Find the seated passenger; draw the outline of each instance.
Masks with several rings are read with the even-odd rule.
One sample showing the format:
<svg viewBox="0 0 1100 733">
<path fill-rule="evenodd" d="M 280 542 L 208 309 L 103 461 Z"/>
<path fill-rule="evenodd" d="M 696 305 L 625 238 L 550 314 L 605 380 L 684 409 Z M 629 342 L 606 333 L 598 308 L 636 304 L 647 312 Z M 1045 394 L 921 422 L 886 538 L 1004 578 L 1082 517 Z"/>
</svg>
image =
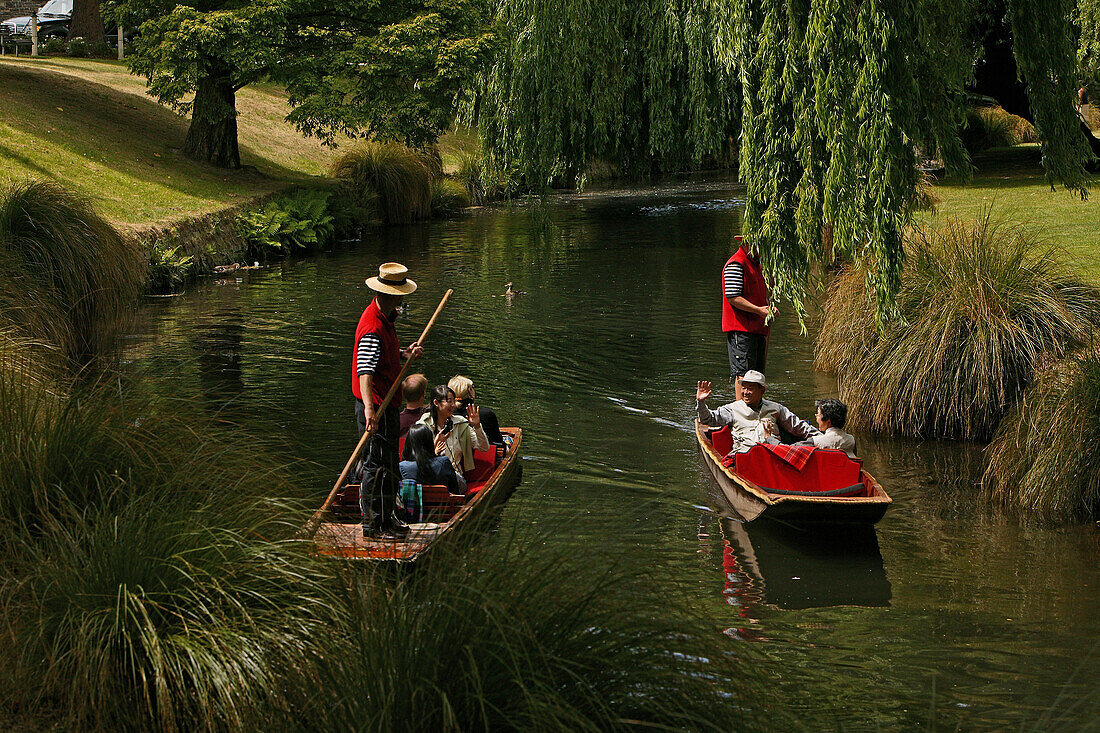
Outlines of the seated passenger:
<svg viewBox="0 0 1100 733">
<path fill-rule="evenodd" d="M 766 388 L 766 379 L 760 371 L 750 370 L 738 379 L 736 388 L 739 399 L 711 411 L 704 402 L 711 394 L 711 382 L 699 380 L 696 394 L 698 419 L 701 424 L 715 427 L 730 426 L 734 454 L 745 452 L 758 443 L 779 442 L 773 435 L 775 431 L 770 422 L 798 438 L 809 438 L 819 434 L 818 430 L 779 403 L 763 399 Z"/>
<path fill-rule="evenodd" d="M 448 386 L 456 395 L 456 405 L 454 414 L 466 417 L 467 408 L 475 403 L 475 390 L 472 380 L 462 375 L 456 375 L 448 382 Z M 494 445 L 504 445 L 505 441 L 499 427 L 499 422 L 494 410 L 483 406 L 479 406 L 481 422 L 489 442 Z"/>
<path fill-rule="evenodd" d="M 801 445 L 812 445 L 818 448 L 843 450 L 852 458 L 856 458 L 856 441 L 852 435 L 842 430 L 846 422 L 847 406 L 838 399 L 829 398 L 817 401 L 816 420 L 821 433 L 799 443 Z"/>
<path fill-rule="evenodd" d="M 406 405 L 400 415 L 400 431 L 399 436 L 405 436 L 409 430 L 420 418 L 426 409 L 424 404 L 427 387 L 427 380 L 425 375 L 417 373 L 409 376 L 402 383 L 402 390 Z"/>
<path fill-rule="evenodd" d="M 455 399 L 454 392 L 445 385 L 439 385 L 432 389 L 430 408 L 421 418 L 418 424 L 428 425 L 437 437 L 443 432 L 447 435 L 443 449 L 458 473 L 462 474 L 474 468 L 474 450 L 489 450 L 489 443 L 480 422 L 480 415 L 476 405 L 468 406 L 466 417 L 454 414 Z M 448 431 L 444 430 L 449 420 L 453 427 Z"/>
<path fill-rule="evenodd" d="M 416 425 L 410 429 L 405 441 L 400 470 L 402 478 L 414 480 L 421 484 L 446 486 L 450 494 L 465 494 L 467 489 L 466 481 L 455 469 L 447 456 L 438 454 L 436 441 L 431 428 L 425 425 Z M 440 451 L 445 438 L 440 435 L 439 446 Z"/>
</svg>

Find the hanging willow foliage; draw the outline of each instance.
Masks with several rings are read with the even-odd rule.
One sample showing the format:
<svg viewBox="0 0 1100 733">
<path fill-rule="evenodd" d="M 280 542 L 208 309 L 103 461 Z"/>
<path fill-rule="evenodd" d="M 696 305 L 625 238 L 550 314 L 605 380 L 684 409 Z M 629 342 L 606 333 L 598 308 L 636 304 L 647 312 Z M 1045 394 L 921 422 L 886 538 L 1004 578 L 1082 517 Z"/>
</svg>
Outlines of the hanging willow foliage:
<svg viewBox="0 0 1100 733">
<path fill-rule="evenodd" d="M 720 158 L 735 147 L 739 93 L 731 68 L 717 59 L 711 31 L 716 19 L 706 4 L 687 0 L 502 0 L 497 7 L 497 24 L 502 37 L 496 62 L 483 75 L 474 109 L 487 143 L 488 161 L 529 187 L 582 183 L 586 167 L 595 160 L 605 160 L 627 175 L 698 166 L 703 160 Z"/>
<path fill-rule="evenodd" d="M 606 0 L 498 0 L 497 17 L 502 36 L 502 54 L 484 76 L 477 103 L 490 161 L 528 185 L 539 187 L 566 180 L 581 180 L 589 160 L 602 157 L 626 171 L 642 172 L 688 166 L 718 153 L 740 124 L 739 171 L 748 194 L 742 233 L 759 252 L 775 297 L 791 300 L 802 322 L 817 263 L 840 253 L 863 263 L 880 323 L 892 316 L 904 258 L 902 240 L 919 182 L 918 153 L 941 158 L 951 174 L 969 175 L 969 161 L 958 136 L 974 64 L 981 49 L 976 19 L 1008 16 L 1014 36 L 1014 51 L 1033 108 L 1048 178 L 1086 196 L 1089 179 L 1083 170 L 1090 157 L 1074 108 L 1078 71 L 1071 20 L 1074 0 L 875 0 Z M 1098 0 L 1077 0 L 1087 11 Z"/>
</svg>

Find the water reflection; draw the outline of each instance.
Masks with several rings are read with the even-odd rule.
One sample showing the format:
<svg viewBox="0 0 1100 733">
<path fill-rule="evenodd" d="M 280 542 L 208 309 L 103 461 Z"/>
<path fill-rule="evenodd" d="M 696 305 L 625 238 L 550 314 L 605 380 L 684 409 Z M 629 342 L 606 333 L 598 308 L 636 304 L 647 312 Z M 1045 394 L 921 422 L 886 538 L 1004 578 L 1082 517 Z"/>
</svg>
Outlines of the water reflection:
<svg viewBox="0 0 1100 733">
<path fill-rule="evenodd" d="M 875 528 L 869 525 L 799 528 L 763 518 L 749 523 L 723 518 L 721 522 L 723 536 L 723 568 L 727 576 L 727 589 L 733 582 L 739 589 L 748 588 L 751 592 L 737 591 L 745 600 L 763 603 L 785 610 L 838 606 L 886 607 L 890 605 L 891 587 L 886 575 Z"/>
</svg>

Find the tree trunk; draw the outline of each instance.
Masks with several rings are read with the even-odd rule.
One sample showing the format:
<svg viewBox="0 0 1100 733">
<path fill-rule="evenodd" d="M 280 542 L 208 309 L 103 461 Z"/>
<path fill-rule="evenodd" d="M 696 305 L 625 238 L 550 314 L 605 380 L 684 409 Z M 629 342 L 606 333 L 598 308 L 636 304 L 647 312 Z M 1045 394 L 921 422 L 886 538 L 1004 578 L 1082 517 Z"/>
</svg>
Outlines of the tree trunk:
<svg viewBox="0 0 1100 733">
<path fill-rule="evenodd" d="M 220 66 L 199 80 L 192 110 L 192 118 L 184 146 L 184 154 L 188 157 L 224 168 L 240 168 L 234 88 L 228 67 Z"/>
<path fill-rule="evenodd" d="M 90 45 L 102 41 L 104 37 L 104 25 L 100 8 L 100 0 L 74 0 L 72 18 L 68 36 L 69 40 L 78 37 L 82 38 Z"/>
</svg>

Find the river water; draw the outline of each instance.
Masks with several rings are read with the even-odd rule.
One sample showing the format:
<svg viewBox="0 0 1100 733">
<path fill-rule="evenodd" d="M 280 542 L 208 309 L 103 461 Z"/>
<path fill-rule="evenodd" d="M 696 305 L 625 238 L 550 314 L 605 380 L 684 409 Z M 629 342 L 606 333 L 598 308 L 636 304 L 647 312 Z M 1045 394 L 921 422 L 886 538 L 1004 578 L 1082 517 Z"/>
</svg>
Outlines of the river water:
<svg viewBox="0 0 1100 733">
<path fill-rule="evenodd" d="M 967 445 L 858 436 L 865 465 L 893 496 L 895 503 L 875 529 L 826 537 L 719 518 L 707 509 L 715 486 L 699 458 L 692 429 L 694 382 L 707 378 L 718 384 L 714 405 L 731 398 L 724 337 L 719 328 L 718 275 L 739 222 L 743 192 L 728 179 L 683 180 L 654 187 L 563 196 L 544 206 L 487 207 L 459 220 L 385 229 L 354 247 L 198 285 L 180 297 L 150 301 L 130 349 L 134 359 L 165 387 L 286 439 L 285 460 L 295 460 L 303 497 L 319 505 L 355 442 L 348 365 L 354 324 L 371 296 L 362 281 L 383 261 L 401 260 L 420 285 L 398 327 L 403 344 L 418 335 L 446 287 L 455 291 L 420 364 L 433 385 L 461 372 L 475 381 L 480 402 L 496 408 L 502 424 L 524 427 L 524 481 L 503 512 L 500 528 L 536 526 L 547 531 L 547 542 L 583 557 L 612 557 L 641 574 L 677 578 L 732 649 L 748 644 L 768 658 L 768 675 L 789 707 L 821 727 L 850 730 L 928 729 L 1075 729 L 1100 726 L 1100 533 L 1096 524 L 1043 529 L 983 506 L 973 483 L 981 448 Z M 803 337 L 787 308 L 772 334 L 768 365 L 769 395 L 810 419 L 814 398 L 836 395 L 835 380 L 812 370 L 812 333 Z M 503 297 L 509 280 L 520 295 Z"/>
</svg>

